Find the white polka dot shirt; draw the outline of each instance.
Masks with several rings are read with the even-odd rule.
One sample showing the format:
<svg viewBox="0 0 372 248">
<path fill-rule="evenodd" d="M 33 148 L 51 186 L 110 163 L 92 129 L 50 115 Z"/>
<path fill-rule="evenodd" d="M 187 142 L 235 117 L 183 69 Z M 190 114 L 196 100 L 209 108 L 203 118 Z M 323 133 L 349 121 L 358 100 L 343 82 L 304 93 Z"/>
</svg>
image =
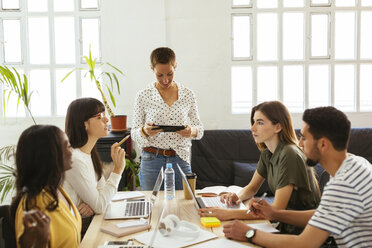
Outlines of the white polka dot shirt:
<svg viewBox="0 0 372 248">
<path fill-rule="evenodd" d="M 195 94 L 190 89 L 186 88 L 181 84 L 177 83 L 178 91 L 178 100 L 169 106 L 165 103 L 155 86 L 155 83 L 151 83 L 147 88 L 137 93 L 134 109 L 131 133 L 132 138 L 136 143 L 138 147 L 142 148 L 151 146 L 163 149 L 171 149 L 175 150 L 178 156 L 183 160 L 190 163 L 190 157 L 191 139 L 201 139 L 204 133 L 204 129 L 199 117 Z M 143 137 L 141 134 L 141 129 L 147 122 L 152 122 L 157 125 L 188 125 L 197 129 L 197 136 L 193 138 L 186 138 L 174 132 L 162 132 L 150 137 Z"/>
</svg>

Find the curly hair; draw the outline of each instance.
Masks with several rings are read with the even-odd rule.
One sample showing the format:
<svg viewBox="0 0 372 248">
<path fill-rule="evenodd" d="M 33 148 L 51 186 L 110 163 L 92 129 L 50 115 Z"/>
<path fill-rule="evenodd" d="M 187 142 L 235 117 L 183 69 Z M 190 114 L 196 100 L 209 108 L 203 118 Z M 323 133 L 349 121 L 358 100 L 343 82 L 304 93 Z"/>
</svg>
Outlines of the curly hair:
<svg viewBox="0 0 372 248">
<path fill-rule="evenodd" d="M 176 63 L 176 57 L 175 52 L 171 49 L 167 47 L 160 47 L 152 51 L 150 58 L 151 66 L 154 67 L 158 64 L 170 64 L 175 67 Z"/>
<path fill-rule="evenodd" d="M 322 138 L 320 137 L 325 137 L 329 139 L 335 149 L 339 151 L 346 149 L 348 145 L 351 127 L 351 124 L 346 115 L 341 111 L 331 106 L 321 107 L 310 109 L 305 110 L 302 120 L 309 126 L 309 131 L 316 140 Z"/>
</svg>

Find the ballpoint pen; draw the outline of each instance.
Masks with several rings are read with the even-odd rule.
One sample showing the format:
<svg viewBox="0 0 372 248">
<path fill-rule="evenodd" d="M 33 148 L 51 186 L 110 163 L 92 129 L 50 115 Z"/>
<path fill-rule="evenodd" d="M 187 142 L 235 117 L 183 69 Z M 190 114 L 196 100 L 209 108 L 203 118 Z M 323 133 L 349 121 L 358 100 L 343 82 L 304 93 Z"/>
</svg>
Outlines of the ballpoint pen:
<svg viewBox="0 0 372 248">
<path fill-rule="evenodd" d="M 267 194 L 266 191 L 259 199 L 256 203 L 260 203 Z M 246 213 L 248 214 L 252 211 L 254 210 L 254 209 L 253 205 Z"/>
</svg>

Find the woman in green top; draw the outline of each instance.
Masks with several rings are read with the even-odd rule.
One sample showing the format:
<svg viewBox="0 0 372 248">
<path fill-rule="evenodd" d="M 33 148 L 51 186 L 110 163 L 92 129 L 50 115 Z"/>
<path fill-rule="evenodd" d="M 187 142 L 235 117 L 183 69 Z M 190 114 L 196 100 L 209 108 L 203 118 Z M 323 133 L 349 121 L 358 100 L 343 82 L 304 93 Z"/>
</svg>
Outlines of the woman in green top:
<svg viewBox="0 0 372 248">
<path fill-rule="evenodd" d="M 286 107 L 280 101 L 272 101 L 262 103 L 252 108 L 251 114 L 252 134 L 258 147 L 261 151 L 261 155 L 255 172 L 250 182 L 238 195 L 234 193 L 229 193 L 221 196 L 221 201 L 230 204 L 238 204 L 242 201 L 250 199 L 256 194 L 266 178 L 271 191 L 275 193 L 275 198 L 272 206 L 278 209 L 305 210 L 314 209 L 318 206 L 320 199 L 320 193 L 318 185 L 311 168 L 307 167 L 305 155 L 298 146 L 298 141 L 293 126 L 291 117 Z M 247 210 L 242 210 L 215 208 L 209 208 L 198 211 L 201 216 L 215 216 L 221 220 L 236 219 L 255 219 L 251 214 L 247 214 Z M 297 234 L 301 232 L 302 228 L 280 223 L 279 228 L 282 233 L 288 233 Z"/>
</svg>

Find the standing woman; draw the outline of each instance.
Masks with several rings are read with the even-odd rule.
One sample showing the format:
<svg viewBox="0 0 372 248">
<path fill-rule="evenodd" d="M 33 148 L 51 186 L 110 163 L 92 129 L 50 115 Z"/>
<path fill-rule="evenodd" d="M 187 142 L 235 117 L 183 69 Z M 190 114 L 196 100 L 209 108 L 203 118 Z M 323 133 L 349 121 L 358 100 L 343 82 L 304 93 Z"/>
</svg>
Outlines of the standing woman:
<svg viewBox="0 0 372 248">
<path fill-rule="evenodd" d="M 203 136 L 204 130 L 200 119 L 195 96 L 193 92 L 181 84 L 174 81 L 175 70 L 177 66 L 175 53 L 172 49 L 165 47 L 161 47 L 154 50 L 150 55 L 151 68 L 155 75 L 156 81 L 147 86 L 147 88 L 139 92 L 136 97 L 134 109 L 134 114 L 131 133 L 133 139 L 142 150 L 141 159 L 141 164 L 139 177 L 142 190 L 152 190 L 161 167 L 165 167 L 165 163 L 179 164 L 182 169 L 185 173 L 191 173 L 190 158 L 191 139 L 199 139 Z M 159 125 L 170 125 L 179 126 L 183 125 L 187 128 L 176 132 L 164 132 L 160 129 L 155 129 Z M 181 177 L 178 170 L 174 168 L 175 174 L 175 183 L 176 189 L 182 189 Z"/>
<path fill-rule="evenodd" d="M 320 201 L 320 194 L 317 182 L 313 172 L 306 164 L 306 158 L 303 152 L 298 146 L 298 142 L 289 112 L 285 106 L 279 101 L 271 101 L 269 102 L 264 102 L 252 108 L 251 115 L 251 129 L 253 137 L 261 153 L 256 170 L 249 184 L 237 195 L 233 193 L 226 194 L 221 196 L 221 200 L 225 201 L 229 204 L 235 204 L 245 200 L 251 199 L 258 191 L 266 178 L 271 191 L 276 195 L 272 206 L 277 209 L 304 210 L 315 209 L 318 205 Z M 206 210 L 201 210 L 199 215 L 204 216 L 213 215 L 222 220 L 233 219 L 252 219 L 256 218 L 252 214 L 247 214 L 245 210 L 232 210 L 213 208 Z M 283 233 L 300 234 L 304 228 L 289 225 L 281 222 L 278 229 Z"/>
<path fill-rule="evenodd" d="M 16 157 L 16 187 L 17 193 L 12 203 L 11 208 L 12 216 L 15 217 L 15 227 L 17 247 L 78 247 L 80 243 L 81 217 L 76 207 L 62 187 L 65 171 L 71 169 L 71 160 L 72 152 L 66 135 L 58 128 L 54 126 L 44 125 L 34 125 L 24 131 L 21 135 L 17 144 Z"/>
<path fill-rule="evenodd" d="M 82 234 L 84 234 L 89 225 L 94 213 L 100 214 L 104 212 L 106 207 L 109 203 L 115 194 L 125 166 L 125 151 L 116 143 L 112 145 L 111 152 L 114 168 L 106 182 L 103 173 L 102 163 L 96 149 L 96 143 L 98 139 L 108 135 L 108 119 L 105 115 L 105 110 L 104 106 L 99 100 L 92 98 L 80 98 L 72 102 L 68 107 L 65 124 L 65 131 L 69 139 L 73 149 L 72 156 L 72 169 L 67 172 L 64 184 L 66 191 L 74 202 L 83 218 Z"/>
</svg>

